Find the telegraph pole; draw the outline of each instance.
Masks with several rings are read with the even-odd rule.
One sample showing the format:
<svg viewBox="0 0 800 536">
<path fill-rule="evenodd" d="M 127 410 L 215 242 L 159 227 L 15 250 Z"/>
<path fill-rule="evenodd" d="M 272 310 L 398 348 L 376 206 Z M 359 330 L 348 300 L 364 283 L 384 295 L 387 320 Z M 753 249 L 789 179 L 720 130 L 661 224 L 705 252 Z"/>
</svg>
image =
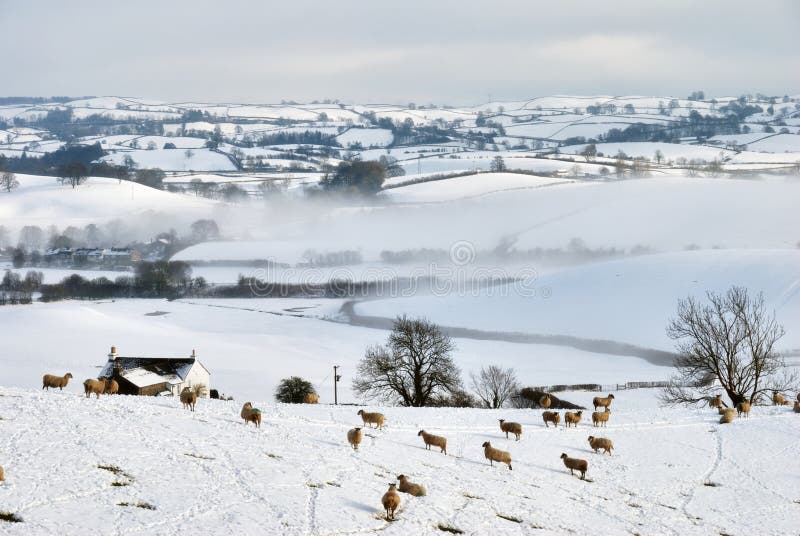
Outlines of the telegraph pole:
<svg viewBox="0 0 800 536">
<path fill-rule="evenodd" d="M 338 399 L 337 384 L 341 377 L 338 373 L 337 370 L 341 367 L 337 365 L 333 367 L 334 369 L 334 404 L 338 406 Z"/>
</svg>

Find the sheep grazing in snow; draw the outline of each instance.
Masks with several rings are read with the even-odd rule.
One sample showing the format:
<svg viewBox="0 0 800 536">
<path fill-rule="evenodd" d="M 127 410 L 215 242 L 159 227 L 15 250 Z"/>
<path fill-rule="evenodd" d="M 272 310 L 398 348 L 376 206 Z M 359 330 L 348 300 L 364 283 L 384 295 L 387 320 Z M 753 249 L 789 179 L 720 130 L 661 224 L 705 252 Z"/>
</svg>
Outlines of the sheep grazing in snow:
<svg viewBox="0 0 800 536">
<path fill-rule="evenodd" d="M 484 449 L 485 458 L 489 460 L 492 466 L 494 461 L 501 463 L 507 463 L 509 470 L 512 470 L 512 464 L 511 455 L 509 452 L 494 448 L 491 445 L 488 441 L 481 444 Z"/>
<path fill-rule="evenodd" d="M 793 411 L 796 413 L 800 413 L 800 401 L 795 401 L 794 404 Z"/>
<path fill-rule="evenodd" d="M 426 446 L 426 449 L 429 450 L 432 445 L 440 448 L 440 452 L 446 455 L 447 453 L 447 439 L 443 437 L 428 433 L 423 430 L 418 431 L 418 436 L 421 436 Z"/>
<path fill-rule="evenodd" d="M 593 397 L 593 404 L 595 411 L 599 407 L 609 408 L 611 404 L 614 399 L 614 394 L 610 394 L 606 397 Z"/>
<path fill-rule="evenodd" d="M 744 401 L 746 402 L 741 402 L 736 405 L 737 414 L 741 417 L 743 413 L 745 417 L 749 417 L 749 413 L 751 408 L 750 402 Z"/>
<path fill-rule="evenodd" d="M 397 478 L 400 483 L 397 489 L 401 492 L 410 494 L 410 495 L 418 497 L 427 495 L 426 490 L 424 486 L 414 483 L 410 482 L 406 476 L 401 474 Z"/>
<path fill-rule="evenodd" d="M 305 393 L 303 402 L 306 404 L 317 404 L 319 401 L 319 395 L 316 393 Z"/>
<path fill-rule="evenodd" d="M 513 433 L 515 436 L 518 442 L 522 433 L 522 428 L 521 424 L 514 422 L 507 422 L 503 419 L 499 419 L 499 423 L 501 431 L 505 432 L 507 439 L 509 433 Z"/>
<path fill-rule="evenodd" d="M 48 374 L 43 375 L 43 389 L 49 390 L 49 388 L 53 388 L 57 387 L 61 390 L 67 386 L 69 379 L 73 378 L 72 374 L 68 372 L 68 373 L 63 376 L 59 376 Z"/>
<path fill-rule="evenodd" d="M 563 461 L 564 465 L 570 470 L 571 474 L 574 474 L 574 470 L 578 470 L 581 474 L 581 479 L 585 481 L 585 474 L 588 469 L 588 461 L 580 459 L 572 458 L 568 457 L 566 453 L 562 453 L 560 457 Z"/>
<path fill-rule="evenodd" d="M 380 413 L 370 413 L 363 410 L 359 410 L 357 414 L 361 416 L 364 424 L 370 425 L 375 424 L 377 428 L 381 429 L 385 419 L 384 415 Z"/>
<path fill-rule="evenodd" d="M 722 396 L 719 394 L 709 399 L 709 407 L 714 408 L 722 408 L 723 406 Z"/>
<path fill-rule="evenodd" d="M 105 393 L 110 394 L 117 394 L 119 391 L 119 385 L 117 381 L 112 379 L 105 379 Z"/>
<path fill-rule="evenodd" d="M 570 427 L 571 423 L 575 428 L 580 421 L 582 417 L 582 411 L 575 412 L 566 412 L 564 418 L 566 427 Z"/>
<path fill-rule="evenodd" d="M 188 387 L 184 387 L 180 395 L 180 400 L 183 405 L 184 409 L 190 409 L 191 411 L 195 411 L 195 406 L 197 399 L 197 393 Z"/>
<path fill-rule="evenodd" d="M 382 496 L 382 503 L 385 510 L 386 510 L 387 520 L 394 519 L 394 515 L 396 510 L 399 506 L 401 500 L 399 495 L 396 491 L 396 483 L 391 483 L 387 492 Z"/>
<path fill-rule="evenodd" d="M 99 399 L 100 394 L 104 393 L 105 389 L 105 382 L 101 380 L 93 379 L 88 379 L 83 382 L 85 394 L 87 398 L 91 396 L 91 394 L 95 394 L 98 399 Z"/>
<path fill-rule="evenodd" d="M 549 427 L 549 423 L 553 423 L 555 426 L 557 428 L 561 418 L 559 413 L 554 411 L 545 411 L 542 415 L 544 423 L 545 423 L 546 427 Z"/>
<path fill-rule="evenodd" d="M 248 422 L 252 422 L 255 424 L 256 428 L 260 428 L 261 420 L 261 410 L 253 407 L 251 402 L 246 402 L 243 406 L 241 412 L 241 416 L 244 420 L 246 426 Z"/>
<path fill-rule="evenodd" d="M 362 427 L 355 427 L 357 428 L 350 429 L 347 433 L 347 439 L 349 443 L 354 450 L 357 450 L 359 445 L 362 440 Z"/>
<path fill-rule="evenodd" d="M 732 412 L 725 412 L 720 418 L 719 423 L 722 424 L 726 424 L 731 423 L 733 422 L 735 417 L 734 412 L 730 411 Z"/>
<path fill-rule="evenodd" d="M 605 427 L 610 417 L 611 411 L 607 406 L 604 412 L 598 412 L 596 411 L 592 413 L 592 422 L 595 427 L 600 426 Z"/>
<path fill-rule="evenodd" d="M 772 402 L 773 400 L 773 405 L 789 405 L 792 404 L 788 401 L 786 399 L 782 394 L 775 392 L 773 395 Z"/>
<path fill-rule="evenodd" d="M 731 415 L 731 422 L 736 413 L 736 409 L 734 408 L 719 408 L 718 411 L 721 416 Z"/>
<path fill-rule="evenodd" d="M 589 436 L 588 439 L 591 448 L 597 453 L 599 449 L 603 449 L 603 453 L 607 453 L 611 456 L 611 451 L 613 448 L 613 444 L 611 440 L 606 438 L 596 438 L 593 436 Z"/>
<path fill-rule="evenodd" d="M 541 408 L 547 409 L 551 406 L 552 402 L 552 400 L 550 396 L 546 394 L 545 395 L 541 397 L 539 403 Z"/>
</svg>

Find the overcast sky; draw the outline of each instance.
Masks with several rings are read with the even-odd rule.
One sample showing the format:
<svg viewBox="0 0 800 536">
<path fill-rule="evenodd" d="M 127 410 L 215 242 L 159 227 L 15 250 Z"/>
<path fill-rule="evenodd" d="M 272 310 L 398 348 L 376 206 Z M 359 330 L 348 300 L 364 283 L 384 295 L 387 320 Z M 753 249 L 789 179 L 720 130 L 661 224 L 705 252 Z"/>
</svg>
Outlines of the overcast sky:
<svg viewBox="0 0 800 536">
<path fill-rule="evenodd" d="M 266 102 L 336 98 L 349 102 L 483 103 L 488 99 L 516 99 L 552 94 L 685 95 L 697 88 L 716 96 L 759 92 L 778 95 L 800 93 L 800 1 L 760 1 L 559 1 L 447 0 L 280 1 L 202 0 L 71 1 L 0 0 L 0 50 L 4 50 L 0 80 L 1 95 L 122 95 L 167 100 Z"/>
</svg>

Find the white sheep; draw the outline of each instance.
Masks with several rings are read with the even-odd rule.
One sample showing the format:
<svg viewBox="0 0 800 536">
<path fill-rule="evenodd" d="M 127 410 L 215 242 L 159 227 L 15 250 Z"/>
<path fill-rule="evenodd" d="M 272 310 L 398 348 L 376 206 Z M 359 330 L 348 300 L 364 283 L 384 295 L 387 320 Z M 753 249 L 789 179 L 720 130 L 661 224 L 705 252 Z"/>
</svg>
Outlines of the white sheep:
<svg viewBox="0 0 800 536">
<path fill-rule="evenodd" d="M 378 413 L 370 413 L 363 410 L 359 410 L 357 414 L 361 416 L 364 423 L 370 425 L 375 424 L 378 429 L 382 429 L 382 426 L 385 420 L 384 414 Z"/>
<path fill-rule="evenodd" d="M 424 430 L 420 430 L 417 435 L 422 437 L 428 451 L 432 445 L 440 448 L 440 452 L 446 455 L 447 453 L 447 439 L 443 437 L 428 433 Z"/>
<path fill-rule="evenodd" d="M 357 450 L 359 446 L 362 441 L 362 427 L 355 427 L 357 428 L 350 429 L 347 433 L 347 439 L 349 443 L 354 450 Z"/>
<path fill-rule="evenodd" d="M 61 390 L 67 386 L 69 379 L 73 378 L 72 374 L 68 372 L 64 376 L 60 376 L 48 374 L 43 375 L 43 389 L 49 390 L 49 388 L 53 388 L 57 387 Z"/>
<path fill-rule="evenodd" d="M 489 460 L 491 465 L 493 465 L 493 461 L 496 461 L 500 463 L 507 463 L 509 470 L 512 470 L 512 464 L 511 455 L 509 452 L 494 448 L 491 445 L 489 441 L 483 443 L 485 458 Z"/>
<path fill-rule="evenodd" d="M 522 433 L 522 428 L 521 424 L 514 422 L 507 422 L 503 419 L 499 419 L 499 423 L 501 431 L 505 432 L 507 439 L 509 433 L 513 433 L 515 436 L 518 442 Z"/>
</svg>

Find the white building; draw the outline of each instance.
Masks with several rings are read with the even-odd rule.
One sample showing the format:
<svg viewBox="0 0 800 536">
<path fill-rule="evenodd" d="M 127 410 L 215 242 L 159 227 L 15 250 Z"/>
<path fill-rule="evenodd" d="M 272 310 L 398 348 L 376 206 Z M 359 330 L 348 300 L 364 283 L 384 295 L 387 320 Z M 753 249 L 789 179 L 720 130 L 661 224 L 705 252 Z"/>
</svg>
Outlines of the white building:
<svg viewBox="0 0 800 536">
<path fill-rule="evenodd" d="M 185 358 L 157 357 L 133 357 L 117 355 L 116 347 L 112 346 L 106 363 L 98 377 L 103 378 L 112 378 L 119 383 L 119 394 L 125 394 L 149 396 L 164 395 L 178 395 L 184 387 L 194 388 L 199 385 L 205 386 L 204 396 L 208 396 L 210 389 L 210 371 L 197 359 L 194 349 L 190 356 Z"/>
</svg>

